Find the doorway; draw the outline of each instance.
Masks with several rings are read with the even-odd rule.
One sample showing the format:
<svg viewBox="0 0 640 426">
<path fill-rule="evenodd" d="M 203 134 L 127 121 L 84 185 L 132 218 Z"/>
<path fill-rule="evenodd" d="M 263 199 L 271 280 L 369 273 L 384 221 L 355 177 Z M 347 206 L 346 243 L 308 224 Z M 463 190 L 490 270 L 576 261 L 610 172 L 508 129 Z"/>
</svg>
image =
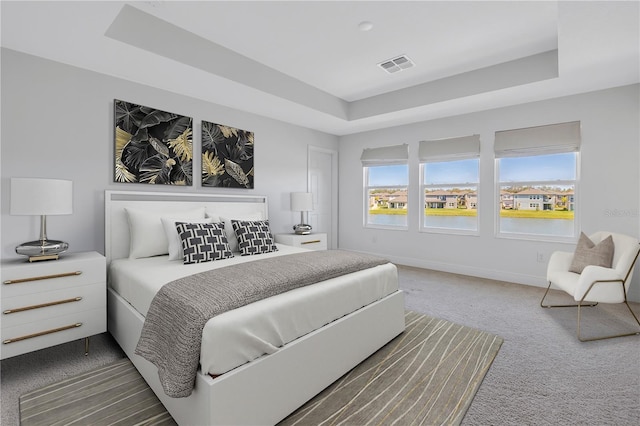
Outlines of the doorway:
<svg viewBox="0 0 640 426">
<path fill-rule="evenodd" d="M 337 151 L 308 145 L 308 191 L 313 194 L 313 211 L 309 212 L 309 224 L 312 226 L 313 232 L 327 233 L 327 247 L 330 249 L 336 249 L 338 244 L 338 239 L 337 235 L 338 227 L 337 221 L 338 213 L 338 155 Z"/>
</svg>

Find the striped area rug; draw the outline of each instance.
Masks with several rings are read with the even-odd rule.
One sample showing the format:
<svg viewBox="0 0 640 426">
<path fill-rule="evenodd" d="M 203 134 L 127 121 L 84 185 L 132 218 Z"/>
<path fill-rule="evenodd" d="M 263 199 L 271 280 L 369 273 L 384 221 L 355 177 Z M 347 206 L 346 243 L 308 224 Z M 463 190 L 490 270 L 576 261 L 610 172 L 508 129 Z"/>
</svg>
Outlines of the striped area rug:
<svg viewBox="0 0 640 426">
<path fill-rule="evenodd" d="M 437 425 L 455 425 L 460 423 L 465 413 L 502 343 L 502 338 L 481 331 L 413 312 L 406 312 L 406 331 L 393 340 L 284 420 L 280 425 Z M 23 395 L 20 399 L 21 425 L 171 425 L 175 423 L 129 361 L 125 360 Z"/>
<path fill-rule="evenodd" d="M 129 360 L 126 358 L 120 361 L 25 394 L 20 397 L 20 426 L 105 425 L 119 425 L 123 426 L 140 425 L 177 425 Z"/>
<path fill-rule="evenodd" d="M 502 343 L 502 338 L 468 327 L 408 311 L 405 318 L 406 328 L 403 333 L 314 398 L 283 421 L 280 425 L 459 425 L 465 413 Z"/>
</svg>

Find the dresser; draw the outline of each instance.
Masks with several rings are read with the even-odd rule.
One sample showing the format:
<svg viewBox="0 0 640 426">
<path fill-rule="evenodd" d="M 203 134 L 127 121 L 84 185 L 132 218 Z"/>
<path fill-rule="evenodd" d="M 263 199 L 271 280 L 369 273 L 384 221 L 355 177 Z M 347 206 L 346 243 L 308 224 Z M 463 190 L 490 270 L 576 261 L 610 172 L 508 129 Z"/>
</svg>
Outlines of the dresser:
<svg viewBox="0 0 640 426">
<path fill-rule="evenodd" d="M 0 359 L 7 358 L 70 341 L 85 338 L 85 353 L 88 353 L 88 337 L 106 331 L 106 262 L 104 256 L 96 252 L 62 254 L 60 259 L 30 263 L 23 258 L 17 259 L 3 260 L 1 266 L 1 332 Z"/>
<path fill-rule="evenodd" d="M 275 242 L 281 244 L 315 250 L 327 250 L 327 235 L 324 233 L 314 233 L 305 235 L 291 234 L 275 234 Z"/>
</svg>

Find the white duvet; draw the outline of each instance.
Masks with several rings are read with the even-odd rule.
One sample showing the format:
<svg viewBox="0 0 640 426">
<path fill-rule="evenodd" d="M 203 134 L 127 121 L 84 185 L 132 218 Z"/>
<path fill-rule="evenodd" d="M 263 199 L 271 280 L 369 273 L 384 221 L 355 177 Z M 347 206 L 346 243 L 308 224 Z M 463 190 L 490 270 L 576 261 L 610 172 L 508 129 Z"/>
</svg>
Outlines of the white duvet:
<svg viewBox="0 0 640 426">
<path fill-rule="evenodd" d="M 389 263 L 287 292 L 222 314 L 209 320 L 203 329 L 200 363 L 203 372 L 219 375 L 265 354 L 273 353 L 285 344 L 298 338 L 362 307 L 382 298 L 398 289 L 397 272 L 396 267 Z M 278 244 L 279 251 L 260 255 L 242 257 L 238 253 L 234 258 L 198 264 L 183 265 L 181 261 L 169 261 L 167 255 L 140 259 L 119 259 L 111 262 L 109 273 L 110 286 L 133 306 L 141 315 L 146 315 L 154 296 L 163 285 L 181 277 L 208 270 L 268 257 L 275 257 L 306 250 Z"/>
</svg>

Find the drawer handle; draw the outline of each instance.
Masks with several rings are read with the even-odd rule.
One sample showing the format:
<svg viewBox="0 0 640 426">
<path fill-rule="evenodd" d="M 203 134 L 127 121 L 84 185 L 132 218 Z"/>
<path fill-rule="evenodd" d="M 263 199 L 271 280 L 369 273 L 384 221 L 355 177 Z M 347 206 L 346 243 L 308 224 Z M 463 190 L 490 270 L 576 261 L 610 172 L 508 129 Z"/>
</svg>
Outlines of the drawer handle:
<svg viewBox="0 0 640 426">
<path fill-rule="evenodd" d="M 62 331 L 71 329 L 76 328 L 82 326 L 82 322 L 73 324 L 57 328 L 36 333 L 18 337 L 4 340 L 3 343 L 8 344 L 33 338 Z"/>
<path fill-rule="evenodd" d="M 4 284 L 15 284 L 33 281 L 50 279 L 57 278 L 72 276 L 81 275 L 83 271 L 75 271 L 71 272 L 56 274 L 41 276 L 25 278 L 21 279 L 9 280 L 4 281 Z"/>
<path fill-rule="evenodd" d="M 304 241 L 300 243 L 302 244 L 310 244 L 319 243 L 322 241 L 320 240 L 312 240 L 308 241 Z"/>
<path fill-rule="evenodd" d="M 30 310 L 53 306 L 69 303 L 81 301 L 83 297 L 74 297 L 76 298 L 67 299 L 29 306 L 11 309 L 6 310 L 2 313 L 9 314 L 27 311 Z"/>
</svg>

